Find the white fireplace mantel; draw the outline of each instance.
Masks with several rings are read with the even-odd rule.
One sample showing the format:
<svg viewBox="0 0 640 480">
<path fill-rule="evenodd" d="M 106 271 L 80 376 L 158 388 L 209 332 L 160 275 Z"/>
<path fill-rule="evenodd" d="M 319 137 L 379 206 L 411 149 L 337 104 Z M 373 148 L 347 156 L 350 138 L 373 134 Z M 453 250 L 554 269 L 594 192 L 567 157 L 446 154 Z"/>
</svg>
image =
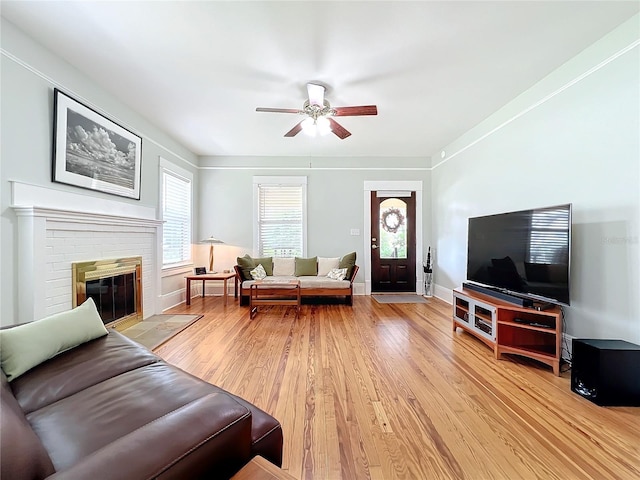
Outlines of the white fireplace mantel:
<svg viewBox="0 0 640 480">
<path fill-rule="evenodd" d="M 155 208 L 134 205 L 130 210 L 125 203 L 95 198 L 47 188 L 13 182 L 13 209 L 17 217 L 18 289 L 18 322 L 28 322 L 71 308 L 71 262 L 139 255 L 143 258 L 144 317 L 157 313 L 157 299 L 160 288 L 160 270 L 158 261 L 161 250 L 162 221 L 155 219 Z M 88 211 L 80 211 L 70 207 L 80 205 Z M 43 202 L 43 196 L 50 201 Z M 29 201 L 37 202 L 28 206 Z"/>
<path fill-rule="evenodd" d="M 106 225 L 117 226 L 144 226 L 154 228 L 163 224 L 164 221 L 145 218 L 122 216 L 98 213 L 83 212 L 36 206 L 14 206 L 12 207 L 18 217 L 44 218 L 50 221 L 57 221 L 84 224 Z"/>
</svg>

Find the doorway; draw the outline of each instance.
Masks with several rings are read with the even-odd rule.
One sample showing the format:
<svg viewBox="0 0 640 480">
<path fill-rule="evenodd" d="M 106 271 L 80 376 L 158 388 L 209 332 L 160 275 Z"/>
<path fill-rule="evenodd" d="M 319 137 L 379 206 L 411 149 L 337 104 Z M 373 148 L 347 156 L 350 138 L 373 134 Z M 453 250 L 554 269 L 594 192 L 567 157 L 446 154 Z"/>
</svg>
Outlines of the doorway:
<svg viewBox="0 0 640 480">
<path fill-rule="evenodd" d="M 371 292 L 416 292 L 416 191 L 396 192 L 371 191 L 371 211 L 370 215 L 371 229 Z"/>
</svg>

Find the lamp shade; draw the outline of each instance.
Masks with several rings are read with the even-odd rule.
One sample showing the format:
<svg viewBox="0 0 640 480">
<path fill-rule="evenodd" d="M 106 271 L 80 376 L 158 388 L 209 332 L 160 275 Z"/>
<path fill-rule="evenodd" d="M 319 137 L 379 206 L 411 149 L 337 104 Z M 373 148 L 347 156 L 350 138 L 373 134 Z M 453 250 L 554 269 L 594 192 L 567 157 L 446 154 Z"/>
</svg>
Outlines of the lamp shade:
<svg viewBox="0 0 640 480">
<path fill-rule="evenodd" d="M 200 241 L 202 242 L 200 243 L 219 244 L 224 244 L 225 242 L 216 238 L 212 236 L 210 236 L 210 237 Z"/>
</svg>

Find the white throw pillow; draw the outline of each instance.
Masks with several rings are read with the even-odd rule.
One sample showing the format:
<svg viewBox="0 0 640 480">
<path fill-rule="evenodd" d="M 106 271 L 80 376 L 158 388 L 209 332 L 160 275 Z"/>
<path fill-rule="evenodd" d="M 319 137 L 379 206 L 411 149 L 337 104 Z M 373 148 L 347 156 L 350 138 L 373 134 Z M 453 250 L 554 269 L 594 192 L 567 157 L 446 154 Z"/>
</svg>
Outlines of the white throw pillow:
<svg viewBox="0 0 640 480">
<path fill-rule="evenodd" d="M 273 257 L 273 276 L 295 276 L 295 257 Z"/>
<path fill-rule="evenodd" d="M 331 258 L 322 257 L 318 257 L 318 271 L 317 276 L 328 276 L 329 272 L 333 269 L 337 269 L 339 266 L 339 257 Z"/>
<path fill-rule="evenodd" d="M 267 276 L 264 268 L 260 263 L 256 268 L 250 271 L 251 277 L 255 280 L 261 280 L 265 278 Z"/>
<path fill-rule="evenodd" d="M 0 359 L 1 367 L 10 382 L 27 371 L 60 353 L 75 347 L 81 344 L 108 334 L 106 329 L 97 311 L 94 301 L 90 297 L 81 305 L 75 309 L 57 314 L 29 323 L 8 329 L 0 330 Z"/>
<path fill-rule="evenodd" d="M 335 280 L 342 280 L 346 277 L 347 269 L 348 268 L 344 268 L 340 269 L 336 268 L 330 271 L 327 276 L 328 277 Z"/>
</svg>

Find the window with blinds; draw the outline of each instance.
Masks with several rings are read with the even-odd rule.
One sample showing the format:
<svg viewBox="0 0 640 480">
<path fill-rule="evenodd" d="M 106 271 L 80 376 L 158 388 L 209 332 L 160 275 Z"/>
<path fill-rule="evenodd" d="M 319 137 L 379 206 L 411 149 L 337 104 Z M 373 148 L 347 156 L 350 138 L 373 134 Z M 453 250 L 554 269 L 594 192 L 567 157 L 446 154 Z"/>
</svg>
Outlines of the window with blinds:
<svg viewBox="0 0 640 480">
<path fill-rule="evenodd" d="M 254 177 L 254 190 L 256 198 L 256 231 L 254 237 L 254 248 L 260 256 L 287 257 L 304 256 L 306 249 L 306 177 Z"/>
<path fill-rule="evenodd" d="M 567 226 L 568 222 L 568 214 L 566 208 L 560 209 L 546 209 L 534 211 L 532 216 L 528 257 L 528 261 L 532 263 L 547 264 L 568 263 L 567 250 L 569 231 Z"/>
<path fill-rule="evenodd" d="M 167 267 L 191 262 L 191 230 L 192 178 L 188 172 L 178 172 L 176 168 L 166 162 L 161 164 L 161 190 L 163 231 L 163 266 Z"/>
</svg>

